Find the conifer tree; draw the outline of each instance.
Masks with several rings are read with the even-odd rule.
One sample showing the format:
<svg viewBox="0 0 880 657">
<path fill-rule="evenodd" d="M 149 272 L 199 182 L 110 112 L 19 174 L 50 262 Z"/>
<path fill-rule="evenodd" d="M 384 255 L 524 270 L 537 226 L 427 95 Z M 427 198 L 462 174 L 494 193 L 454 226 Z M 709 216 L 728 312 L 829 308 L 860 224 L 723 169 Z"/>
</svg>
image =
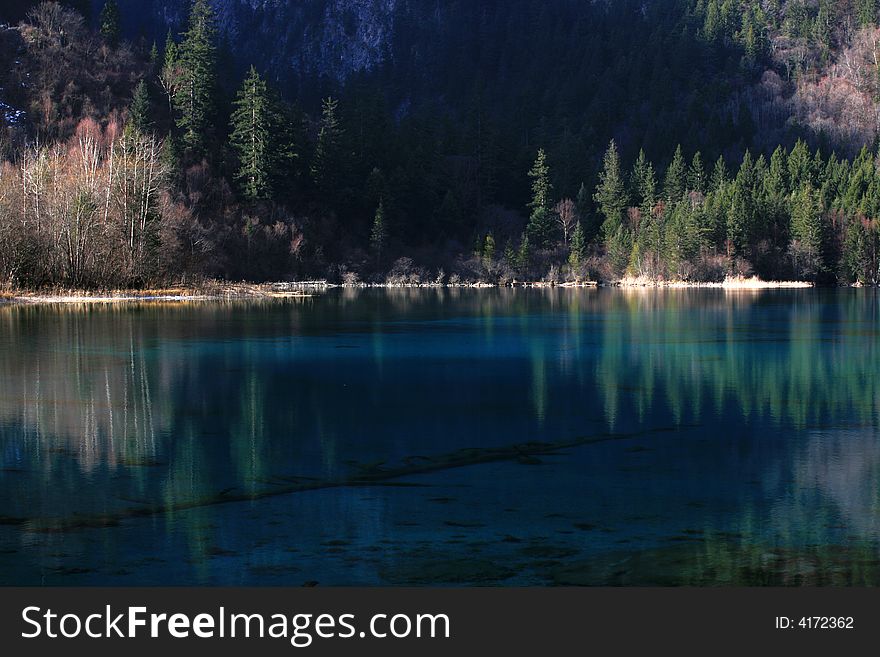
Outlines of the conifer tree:
<svg viewBox="0 0 880 657">
<path fill-rule="evenodd" d="M 168 30 L 164 51 L 162 67 L 159 76 L 159 80 L 167 99 L 169 113 L 173 113 L 176 95 L 181 85 L 182 79 L 182 73 L 180 69 L 179 52 L 179 47 L 170 30 Z"/>
<path fill-rule="evenodd" d="M 676 149 L 671 163 L 667 169 L 664 181 L 664 195 L 667 201 L 671 203 L 675 203 L 682 200 L 686 191 L 687 181 L 687 167 L 682 152 L 680 144 Z"/>
<path fill-rule="evenodd" d="M 768 235 L 772 242 L 782 249 L 787 241 L 786 236 L 788 227 L 785 220 L 787 215 L 789 196 L 787 192 L 788 187 L 787 154 L 784 148 L 780 145 L 774 151 L 771 157 L 769 167 L 763 179 L 763 192 L 764 212 Z"/>
<path fill-rule="evenodd" d="M 849 220 L 845 236 L 841 266 L 841 276 L 848 282 L 862 283 L 871 282 L 866 280 L 865 263 L 867 247 L 867 232 L 863 223 L 859 217 L 855 217 Z"/>
<path fill-rule="evenodd" d="M 727 217 L 727 231 L 728 255 L 746 256 L 752 240 L 752 233 L 756 212 L 754 193 L 755 173 L 755 168 L 750 152 L 746 151 L 741 165 L 734 182 L 730 208 Z"/>
<path fill-rule="evenodd" d="M 806 143 L 802 140 L 798 140 L 791 152 L 788 159 L 789 183 L 790 184 L 789 191 L 793 193 L 801 191 L 804 185 L 812 182 L 812 178 L 811 174 L 812 164 L 811 158 Z"/>
<path fill-rule="evenodd" d="M 485 238 L 482 251 L 484 262 L 487 267 L 492 265 L 494 261 L 496 252 L 496 244 L 493 236 L 490 231 Z"/>
<path fill-rule="evenodd" d="M 877 0 L 856 0 L 856 14 L 860 27 L 868 27 L 876 24 L 877 20 Z"/>
<path fill-rule="evenodd" d="M 625 212 L 627 207 L 628 201 L 626 189 L 621 171 L 620 160 L 615 142 L 612 139 L 603 159 L 603 169 L 599 176 L 599 182 L 594 198 L 604 218 L 602 226 L 602 232 L 604 239 L 608 240 L 617 235 L 618 229 L 624 227 Z"/>
<path fill-rule="evenodd" d="M 710 191 L 718 191 L 727 184 L 729 180 L 729 176 L 723 156 L 719 156 L 714 166 L 712 175 L 710 181 Z"/>
<path fill-rule="evenodd" d="M 381 264 L 388 236 L 385 215 L 384 204 L 380 199 L 374 218 L 371 231 L 370 242 L 371 247 L 376 257 L 377 264 Z"/>
<path fill-rule="evenodd" d="M 694 155 L 688 171 L 688 179 L 687 184 L 689 191 L 693 191 L 702 194 L 706 194 L 706 173 L 701 154 L 698 150 Z"/>
<path fill-rule="evenodd" d="M 532 180 L 532 188 L 533 198 L 529 205 L 531 213 L 527 230 L 530 242 L 540 248 L 547 248 L 551 246 L 553 230 L 553 219 L 551 213 L 551 203 L 550 196 L 552 189 L 549 177 L 550 173 L 546 160 L 546 154 L 544 149 L 539 149 L 536 160 L 528 175 Z"/>
<path fill-rule="evenodd" d="M 526 276 L 528 275 L 531 265 L 531 246 L 528 234 L 526 231 L 521 237 L 520 245 L 516 257 L 516 268 L 521 275 Z"/>
<path fill-rule="evenodd" d="M 649 217 L 653 208 L 656 203 L 656 190 L 657 184 L 654 169 L 652 163 L 648 161 L 643 150 L 640 149 L 638 156 L 633 168 L 632 177 L 632 189 L 643 218 Z"/>
<path fill-rule="evenodd" d="M 129 110 L 129 122 L 131 126 L 141 133 L 148 133 L 153 127 L 150 96 L 148 87 L 145 81 L 141 80 L 136 87 Z"/>
<path fill-rule="evenodd" d="M 792 200 L 791 229 L 792 238 L 795 244 L 794 253 L 796 269 L 807 275 L 816 274 L 822 267 L 822 252 L 823 240 L 820 210 L 816 202 L 813 187 L 808 183 L 803 185 L 801 189 L 795 193 Z"/>
<path fill-rule="evenodd" d="M 580 221 L 578 221 L 572 236 L 569 257 L 569 263 L 573 269 L 578 270 L 586 260 L 587 250 L 587 242 L 584 230 Z"/>
<path fill-rule="evenodd" d="M 99 29 L 100 33 L 110 47 L 117 47 L 121 36 L 120 13 L 116 0 L 106 0 L 99 16 Z"/>
<path fill-rule="evenodd" d="M 189 15 L 188 28 L 179 47 L 180 86 L 174 95 L 175 107 L 178 113 L 177 124 L 182 133 L 183 145 L 197 156 L 204 155 L 213 132 L 216 107 L 217 32 L 215 15 L 209 0 L 195 0 Z"/>
<path fill-rule="evenodd" d="M 592 199 L 589 190 L 585 184 L 581 183 L 576 199 L 577 214 L 581 219 L 585 239 L 587 243 L 594 241 L 600 232 L 600 226 L 596 219 L 596 214 L 591 212 L 591 207 Z"/>
<path fill-rule="evenodd" d="M 277 137 L 275 131 L 278 121 L 266 83 L 253 66 L 238 93 L 231 119 L 230 142 L 237 154 L 240 165 L 235 177 L 241 186 L 244 195 L 248 200 L 253 201 L 269 198 L 272 194 L 273 174 L 277 159 L 274 153 L 272 140 Z"/>
<path fill-rule="evenodd" d="M 322 103 L 322 116 L 311 171 L 316 187 L 321 195 L 321 202 L 330 203 L 334 200 L 338 190 L 342 164 L 341 140 L 343 133 L 337 114 L 338 100 L 328 97 Z"/>
</svg>

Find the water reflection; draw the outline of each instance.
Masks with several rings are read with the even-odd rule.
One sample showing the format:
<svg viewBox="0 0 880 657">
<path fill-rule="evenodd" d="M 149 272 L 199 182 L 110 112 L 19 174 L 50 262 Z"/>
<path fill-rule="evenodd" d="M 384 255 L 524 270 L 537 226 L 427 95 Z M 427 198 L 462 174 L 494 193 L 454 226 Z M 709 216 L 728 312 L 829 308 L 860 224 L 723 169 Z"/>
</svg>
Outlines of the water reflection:
<svg viewBox="0 0 880 657">
<path fill-rule="evenodd" d="M 629 582 L 722 583 L 751 572 L 780 583 L 818 583 L 786 579 L 787 568 L 816 546 L 845 545 L 867 561 L 876 553 L 880 438 L 877 431 L 878 309 L 875 291 L 533 290 L 338 290 L 313 299 L 231 304 L 0 307 L 0 568 L 6 584 L 51 581 L 162 583 L 169 559 L 182 558 L 173 576 L 183 583 L 272 583 L 310 568 L 340 583 L 406 583 L 410 548 L 450 541 L 441 563 L 456 562 L 457 541 L 507 563 L 501 583 L 599 583 L 612 580 L 600 565 L 624 554 L 633 564 Z M 530 542 L 558 534 L 563 545 L 544 546 L 550 552 L 573 552 L 578 558 L 548 573 L 498 539 L 530 532 Z M 607 448 L 582 443 L 536 455 L 516 452 L 511 446 L 539 442 L 554 445 L 602 435 L 620 440 Z M 449 458 L 475 465 L 408 477 L 406 468 Z M 481 514 L 476 493 L 514 510 Z M 479 466 L 488 450 L 511 455 L 507 464 Z M 351 487 L 363 473 L 376 474 L 380 490 Z M 768 571 L 759 566 L 767 549 L 785 551 Z M 68 532 L 73 517 L 105 528 Z M 265 498 L 295 485 L 319 492 Z M 557 511 L 579 515 L 564 528 L 555 527 Z M 336 542 L 340 561 L 328 567 L 328 543 Z M 672 563 L 697 563 L 698 574 Z M 577 560 L 589 563 L 589 582 Z"/>
</svg>

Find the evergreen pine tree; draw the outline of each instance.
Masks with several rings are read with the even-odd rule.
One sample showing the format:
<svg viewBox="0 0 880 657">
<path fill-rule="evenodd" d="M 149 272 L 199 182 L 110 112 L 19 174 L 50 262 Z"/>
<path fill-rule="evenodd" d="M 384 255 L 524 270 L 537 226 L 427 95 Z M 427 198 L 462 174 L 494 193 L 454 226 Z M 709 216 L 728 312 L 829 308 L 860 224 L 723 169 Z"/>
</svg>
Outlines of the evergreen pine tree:
<svg viewBox="0 0 880 657">
<path fill-rule="evenodd" d="M 729 180 L 729 174 L 723 156 L 719 156 L 714 166 L 712 175 L 710 181 L 710 190 L 716 192 L 722 189 L 726 185 Z"/>
<path fill-rule="evenodd" d="M 812 177 L 811 172 L 812 166 L 812 162 L 808 148 L 806 144 L 803 140 L 798 140 L 795 146 L 789 155 L 788 161 L 789 181 L 790 186 L 789 191 L 793 193 L 802 191 L 804 185 L 812 182 Z"/>
<path fill-rule="evenodd" d="M 483 246 L 482 255 L 486 266 L 490 267 L 494 262 L 496 251 L 496 246 L 494 238 L 491 232 L 486 235 Z"/>
<path fill-rule="evenodd" d="M 580 221 L 578 221 L 572 236 L 569 257 L 569 263 L 574 270 L 578 270 L 582 266 L 586 259 L 587 251 L 587 242 L 585 232 Z"/>
<path fill-rule="evenodd" d="M 698 150 L 694 155 L 690 166 L 688 170 L 688 187 L 689 191 L 693 191 L 701 194 L 706 194 L 706 173 L 701 154 Z"/>
<path fill-rule="evenodd" d="M 680 144 L 676 149 L 671 163 L 667 169 L 664 181 L 664 195 L 667 201 L 671 203 L 676 203 L 682 199 L 686 191 L 687 183 L 687 167 L 682 152 Z"/>
<path fill-rule="evenodd" d="M 656 194 L 656 190 L 657 184 L 654 169 L 652 163 L 648 161 L 643 150 L 640 150 L 636 161 L 634 165 L 631 178 L 632 182 L 631 187 L 638 204 L 643 220 L 649 217 L 657 201 Z"/>
<path fill-rule="evenodd" d="M 527 231 L 530 242 L 539 248 L 548 248 L 552 245 L 553 227 L 553 219 L 551 213 L 551 203 L 550 196 L 552 189 L 549 177 L 550 173 L 546 160 L 546 154 L 544 149 L 539 149 L 536 160 L 528 175 L 532 180 L 532 188 L 533 198 L 529 205 L 531 213 Z"/>
<path fill-rule="evenodd" d="M 385 217 L 384 203 L 380 201 L 375 214 L 371 230 L 370 243 L 372 249 L 376 257 L 377 264 L 381 264 L 386 245 L 387 239 L 388 238 Z"/>
<path fill-rule="evenodd" d="M 272 140 L 276 138 L 275 129 L 278 123 L 266 83 L 252 66 L 238 93 L 231 119 L 230 142 L 237 154 L 240 165 L 235 177 L 241 186 L 244 196 L 251 202 L 271 197 L 275 159 Z"/>
<path fill-rule="evenodd" d="M 337 116 L 338 100 L 328 97 L 322 103 L 322 115 L 311 171 L 315 184 L 323 202 L 330 203 L 334 201 L 339 190 L 340 170 L 342 166 L 341 141 L 343 132 Z"/>
<path fill-rule="evenodd" d="M 734 183 L 730 207 L 727 216 L 727 231 L 728 255 L 747 256 L 752 241 L 756 210 L 756 206 L 754 194 L 755 168 L 750 153 L 746 152 Z"/>
<path fill-rule="evenodd" d="M 867 239 L 865 227 L 859 217 L 854 217 L 849 220 L 844 241 L 841 268 L 841 277 L 848 282 L 863 283 L 869 282 L 865 277 L 866 244 Z"/>
<path fill-rule="evenodd" d="M 869 27 L 876 24 L 877 20 L 877 0 L 856 0 L 856 14 L 860 27 Z"/>
<path fill-rule="evenodd" d="M 520 245 L 516 257 L 516 270 L 523 276 L 528 276 L 531 268 L 531 246 L 528 234 L 526 231 L 521 237 Z"/>
<path fill-rule="evenodd" d="M 141 80 L 136 87 L 129 110 L 129 124 L 138 131 L 142 133 L 148 133 L 153 127 L 150 96 L 148 87 L 145 81 Z"/>
<path fill-rule="evenodd" d="M 99 30 L 106 43 L 112 47 L 118 46 L 121 37 L 120 14 L 119 8 L 116 0 L 106 0 L 99 16 Z"/>
<path fill-rule="evenodd" d="M 605 154 L 603 161 L 603 169 L 599 176 L 599 182 L 594 198 L 604 218 L 602 226 L 602 232 L 604 239 L 608 240 L 617 235 L 618 229 L 624 227 L 625 212 L 628 204 L 627 194 L 621 170 L 619 156 L 615 142 L 612 140 Z"/>
<path fill-rule="evenodd" d="M 188 29 L 183 36 L 178 55 L 181 74 L 180 87 L 174 95 L 175 107 L 178 113 L 177 124 L 182 133 L 183 145 L 197 156 L 204 155 L 213 132 L 216 107 L 217 32 L 215 15 L 209 0 L 195 0 L 189 15 Z M 166 61 L 169 55 L 166 51 Z"/>
<path fill-rule="evenodd" d="M 813 187 L 808 183 L 793 195 L 791 215 L 791 234 L 794 241 L 794 254 L 796 270 L 805 275 L 813 275 L 822 269 L 822 254 L 823 240 L 820 210 L 816 201 Z"/>
<path fill-rule="evenodd" d="M 595 214 L 591 212 L 591 207 L 592 199 L 589 190 L 585 184 L 581 183 L 576 199 L 577 214 L 583 223 L 584 236 L 587 243 L 589 243 L 596 239 L 600 231 L 600 226 Z"/>
</svg>

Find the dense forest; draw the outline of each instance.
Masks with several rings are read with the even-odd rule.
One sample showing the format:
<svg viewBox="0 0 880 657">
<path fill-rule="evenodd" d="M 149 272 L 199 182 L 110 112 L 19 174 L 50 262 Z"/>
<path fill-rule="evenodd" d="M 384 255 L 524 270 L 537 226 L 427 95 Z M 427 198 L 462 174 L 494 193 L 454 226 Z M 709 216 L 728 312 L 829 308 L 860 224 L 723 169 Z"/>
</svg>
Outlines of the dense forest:
<svg viewBox="0 0 880 657">
<path fill-rule="evenodd" d="M 131 32 L 126 2 L 73 0 L 19 4 L 0 34 L 0 283 L 12 287 L 143 287 L 216 278 L 254 281 L 323 278 L 336 282 L 484 282 L 647 279 L 715 282 L 733 274 L 844 284 L 876 284 L 880 278 L 880 168 L 877 155 L 880 96 L 880 35 L 877 0 L 675 0 L 668 2 L 440 2 L 431 37 L 415 0 L 395 14 L 388 58 L 348 71 L 282 70 L 258 48 L 237 48 L 219 22 L 217 1 L 193 0 L 184 23 L 161 36 Z"/>
</svg>

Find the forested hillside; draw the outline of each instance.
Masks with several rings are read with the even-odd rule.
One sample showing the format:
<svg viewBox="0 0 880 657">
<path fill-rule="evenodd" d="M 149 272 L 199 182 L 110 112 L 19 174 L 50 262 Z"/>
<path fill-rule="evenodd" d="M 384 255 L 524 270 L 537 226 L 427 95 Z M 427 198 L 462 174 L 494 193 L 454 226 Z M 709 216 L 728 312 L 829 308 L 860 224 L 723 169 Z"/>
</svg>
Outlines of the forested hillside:
<svg viewBox="0 0 880 657">
<path fill-rule="evenodd" d="M 834 282 L 877 283 L 880 194 L 876 148 L 880 100 L 877 0 L 683 0 L 634 2 L 409 0 L 183 1 L 79 0 L 22 4 L 3 17 L 13 25 L 0 32 L 0 280 L 14 286 L 142 286 L 207 277 L 258 280 L 316 277 L 384 281 L 650 278 L 715 281 L 733 273 Z"/>
</svg>

